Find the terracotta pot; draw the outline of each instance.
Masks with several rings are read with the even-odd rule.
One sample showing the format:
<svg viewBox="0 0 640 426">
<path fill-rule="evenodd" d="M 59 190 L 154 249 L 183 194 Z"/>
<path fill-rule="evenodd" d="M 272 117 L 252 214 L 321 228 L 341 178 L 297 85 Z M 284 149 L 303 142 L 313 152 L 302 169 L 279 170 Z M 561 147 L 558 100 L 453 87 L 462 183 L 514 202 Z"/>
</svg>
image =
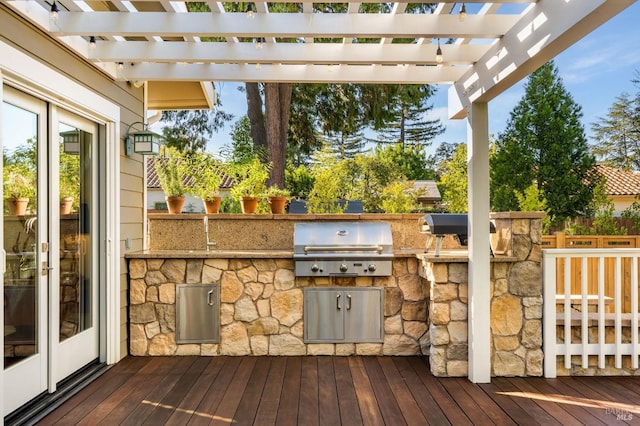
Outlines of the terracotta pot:
<svg viewBox="0 0 640 426">
<path fill-rule="evenodd" d="M 287 197 L 283 196 L 273 196 L 268 198 L 269 204 L 270 204 L 271 212 L 274 214 L 284 214 L 285 212 L 285 208 L 287 200 Z"/>
<path fill-rule="evenodd" d="M 185 201 L 185 196 L 166 196 L 165 199 L 167 203 L 167 207 L 170 214 L 178 214 L 182 213 L 182 209 L 184 205 Z"/>
<path fill-rule="evenodd" d="M 217 196 L 219 197 L 215 197 L 211 200 L 203 200 L 205 208 L 206 213 L 209 214 L 214 214 L 219 213 L 219 210 L 221 202 L 221 197 Z"/>
<path fill-rule="evenodd" d="M 9 215 L 14 215 L 23 216 L 26 214 L 26 210 L 29 200 L 29 198 L 18 197 L 20 198 L 10 198 L 6 200 L 8 209 Z"/>
<path fill-rule="evenodd" d="M 61 199 L 60 204 L 60 214 L 62 215 L 66 215 L 71 213 L 72 206 L 73 202 L 73 197 L 65 197 Z"/>
<path fill-rule="evenodd" d="M 256 213 L 257 208 L 259 200 L 259 198 L 257 197 L 242 197 L 241 205 L 242 207 L 242 212 L 245 214 L 251 214 Z"/>
</svg>

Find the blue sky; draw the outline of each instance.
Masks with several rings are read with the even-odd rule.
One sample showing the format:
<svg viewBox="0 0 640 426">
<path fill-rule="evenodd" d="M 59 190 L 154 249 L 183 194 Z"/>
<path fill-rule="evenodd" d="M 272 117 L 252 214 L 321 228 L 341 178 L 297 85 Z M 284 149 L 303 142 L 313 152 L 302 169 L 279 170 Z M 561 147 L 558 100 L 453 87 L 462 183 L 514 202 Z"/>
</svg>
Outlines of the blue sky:
<svg viewBox="0 0 640 426">
<path fill-rule="evenodd" d="M 555 62 L 566 89 L 573 97 L 574 101 L 582 107 L 583 117 L 582 121 L 587 137 L 591 135 L 591 124 L 606 116 L 609 109 L 618 96 L 625 92 L 633 94 L 638 90 L 631 81 L 635 76 L 635 71 L 640 72 L 640 26 L 637 21 L 640 16 L 640 2 L 636 2 L 616 16 L 556 57 Z M 441 142 L 466 142 L 466 120 L 447 120 L 447 96 L 448 86 L 442 85 L 433 99 L 434 106 L 429 118 L 439 118 L 446 127 L 445 133 L 437 137 L 428 151 L 432 152 Z M 524 95 L 524 79 L 497 97 L 489 103 L 489 132 L 496 135 L 503 130 L 511 111 Z M 224 110 L 233 114 L 236 121 L 246 113 L 246 100 L 243 93 L 237 91 L 237 83 L 216 83 L 216 88 L 222 101 Z M 209 149 L 217 153 L 221 145 L 231 143 L 228 134 L 231 124 L 213 136 Z"/>
</svg>

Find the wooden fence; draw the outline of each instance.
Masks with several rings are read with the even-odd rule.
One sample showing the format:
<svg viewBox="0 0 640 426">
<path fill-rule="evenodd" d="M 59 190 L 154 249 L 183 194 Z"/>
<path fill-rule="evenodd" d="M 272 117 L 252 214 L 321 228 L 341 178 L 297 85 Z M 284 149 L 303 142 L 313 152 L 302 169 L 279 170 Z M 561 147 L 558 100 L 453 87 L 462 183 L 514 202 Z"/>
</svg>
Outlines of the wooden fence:
<svg viewBox="0 0 640 426">
<path fill-rule="evenodd" d="M 573 236 L 558 232 L 553 235 L 542 237 L 542 249 L 599 249 L 640 248 L 640 236 L 635 235 L 617 236 Z M 598 282 L 598 276 L 601 272 L 599 260 L 595 258 L 587 259 L 586 269 L 582 260 L 578 258 L 568 260 L 559 257 L 556 261 L 556 294 L 565 294 L 565 261 L 571 262 L 571 288 L 570 293 L 579 296 L 582 292 L 582 276 L 586 274 L 588 295 L 599 295 Z M 621 299 L 622 312 L 631 312 L 631 299 L 632 289 L 631 284 L 632 258 L 624 258 L 622 262 L 620 271 L 622 284 L 621 293 Z M 604 258 L 604 298 L 608 300 L 615 300 L 615 280 L 617 271 L 615 258 Z M 611 309 L 607 305 L 607 310 Z"/>
</svg>

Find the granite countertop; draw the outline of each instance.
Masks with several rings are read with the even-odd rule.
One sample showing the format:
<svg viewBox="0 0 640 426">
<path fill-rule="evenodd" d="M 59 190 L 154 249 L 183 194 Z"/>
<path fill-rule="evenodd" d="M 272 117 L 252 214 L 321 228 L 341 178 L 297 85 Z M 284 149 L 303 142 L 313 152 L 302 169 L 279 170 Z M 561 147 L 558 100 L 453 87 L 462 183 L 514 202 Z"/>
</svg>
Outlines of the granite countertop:
<svg viewBox="0 0 640 426">
<path fill-rule="evenodd" d="M 213 249 L 209 251 L 203 250 L 148 250 L 124 253 L 125 258 L 142 258 L 146 259 L 153 258 L 259 258 L 263 258 L 267 259 L 274 258 L 285 258 L 289 259 L 293 258 L 293 251 L 287 250 L 217 250 Z M 403 248 L 398 250 L 394 250 L 394 257 L 400 258 L 415 257 L 423 251 L 421 249 Z"/>
</svg>

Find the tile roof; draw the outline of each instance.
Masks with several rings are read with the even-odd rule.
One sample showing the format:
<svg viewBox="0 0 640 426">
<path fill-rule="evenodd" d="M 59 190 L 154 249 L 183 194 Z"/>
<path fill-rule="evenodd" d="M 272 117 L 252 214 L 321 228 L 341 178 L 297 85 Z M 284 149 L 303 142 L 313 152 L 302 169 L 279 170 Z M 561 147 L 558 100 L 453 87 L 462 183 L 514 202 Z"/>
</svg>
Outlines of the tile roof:
<svg viewBox="0 0 640 426">
<path fill-rule="evenodd" d="M 435 181 L 431 180 L 415 180 L 413 184 L 414 189 L 421 191 L 419 199 L 428 200 L 441 200 L 441 195 L 438 189 Z"/>
<path fill-rule="evenodd" d="M 147 188 L 156 189 L 160 189 L 160 184 L 158 176 L 155 169 L 155 165 L 152 157 L 147 157 Z M 224 175 L 222 183 L 219 189 L 228 189 L 233 187 L 234 183 L 232 178 L 227 175 Z M 187 187 L 191 187 L 193 183 L 192 178 L 188 177 L 183 177 L 183 184 Z"/>
<path fill-rule="evenodd" d="M 632 172 L 625 171 L 601 164 L 597 164 L 596 168 L 598 173 L 606 179 L 605 186 L 607 195 L 636 195 L 640 194 L 640 175 Z"/>
</svg>

